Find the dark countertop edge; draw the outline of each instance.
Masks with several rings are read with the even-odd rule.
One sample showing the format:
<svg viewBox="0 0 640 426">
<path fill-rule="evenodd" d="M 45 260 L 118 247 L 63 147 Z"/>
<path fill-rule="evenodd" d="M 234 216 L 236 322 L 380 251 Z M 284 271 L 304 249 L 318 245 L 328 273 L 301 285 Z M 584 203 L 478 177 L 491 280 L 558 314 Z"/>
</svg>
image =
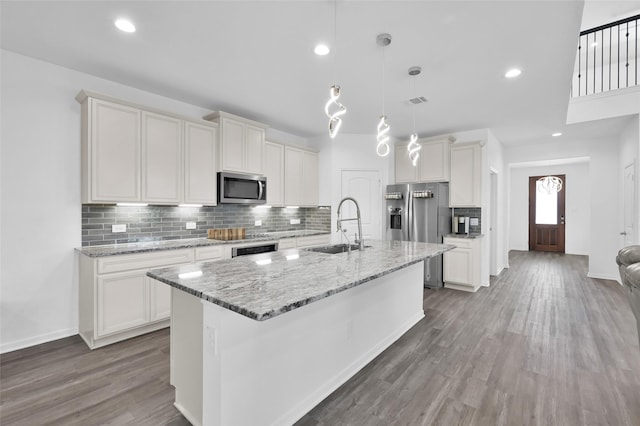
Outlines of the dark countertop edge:
<svg viewBox="0 0 640 426">
<path fill-rule="evenodd" d="M 103 257 L 128 254 L 144 253 L 156 251 L 175 250 L 219 245 L 242 244 L 255 242 L 274 241 L 282 239 L 322 235 L 331 235 L 330 231 L 302 230 L 300 231 L 276 231 L 265 236 L 239 240 L 218 240 L 206 238 L 193 238 L 181 240 L 168 240 L 132 243 L 128 243 L 105 245 L 101 245 L 78 247 L 73 249 L 79 253 L 89 257 Z M 92 251 L 112 249 L 114 251 L 93 253 Z M 132 247 L 132 245 L 139 245 L 139 247 Z"/>
<path fill-rule="evenodd" d="M 157 280 L 192 295 L 254 320 L 259 321 L 267 320 L 314 302 L 331 296 L 357 286 L 392 273 L 423 261 L 428 258 L 438 256 L 449 250 L 453 250 L 456 246 L 445 244 L 439 244 L 443 246 L 443 249 L 431 255 L 405 262 L 389 268 L 382 272 L 365 277 L 335 289 L 294 302 L 284 306 L 277 310 L 273 310 L 263 313 L 257 313 L 226 302 L 217 298 L 211 297 L 203 293 L 159 277 L 151 272 L 147 272 L 147 276 Z M 317 253 L 319 256 L 324 254 Z"/>
</svg>

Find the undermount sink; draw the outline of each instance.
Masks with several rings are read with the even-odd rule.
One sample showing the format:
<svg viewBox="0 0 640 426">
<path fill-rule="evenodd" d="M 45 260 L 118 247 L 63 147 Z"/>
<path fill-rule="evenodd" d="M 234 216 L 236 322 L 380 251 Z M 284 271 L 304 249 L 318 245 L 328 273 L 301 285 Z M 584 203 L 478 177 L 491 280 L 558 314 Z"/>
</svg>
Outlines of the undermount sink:
<svg viewBox="0 0 640 426">
<path fill-rule="evenodd" d="M 330 254 L 334 254 L 343 253 L 348 251 L 348 245 L 343 243 L 344 244 L 338 244 L 326 246 L 315 247 L 304 249 L 310 251 L 323 253 Z M 359 250 L 359 244 L 351 244 L 351 251 Z M 365 246 L 366 248 L 371 246 Z"/>
</svg>

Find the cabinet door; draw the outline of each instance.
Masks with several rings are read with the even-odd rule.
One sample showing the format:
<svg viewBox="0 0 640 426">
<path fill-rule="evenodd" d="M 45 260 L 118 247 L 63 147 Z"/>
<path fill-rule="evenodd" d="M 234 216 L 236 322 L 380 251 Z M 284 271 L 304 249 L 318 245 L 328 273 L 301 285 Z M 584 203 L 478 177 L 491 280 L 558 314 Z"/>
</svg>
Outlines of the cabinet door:
<svg viewBox="0 0 640 426">
<path fill-rule="evenodd" d="M 225 117 L 223 117 L 220 124 L 221 130 L 221 136 L 220 140 L 221 148 L 221 169 L 230 171 L 243 172 L 244 146 L 244 138 L 245 128 L 244 124 L 238 122 Z"/>
<path fill-rule="evenodd" d="M 181 199 L 182 173 L 182 120 L 143 111 L 142 120 L 142 201 L 152 203 L 178 203 Z"/>
<path fill-rule="evenodd" d="M 417 166 L 414 167 L 408 155 L 407 146 L 395 146 L 395 183 L 412 183 L 418 181 L 418 175 Z"/>
<path fill-rule="evenodd" d="M 302 196 L 303 187 L 302 170 L 302 160 L 303 158 L 302 151 L 294 148 L 285 147 L 285 186 L 284 197 L 285 205 L 296 206 L 303 203 Z"/>
<path fill-rule="evenodd" d="M 146 271 L 135 271 L 128 273 L 120 273 L 101 276 L 97 277 L 97 326 L 96 333 L 98 337 L 144 325 L 148 322 L 148 303 Z"/>
<path fill-rule="evenodd" d="M 140 190 L 140 110 L 97 99 L 90 99 L 91 105 L 91 122 L 89 160 L 91 165 L 90 182 L 91 193 L 88 202 L 115 202 L 140 201 L 141 197 Z"/>
<path fill-rule="evenodd" d="M 216 154 L 217 128 L 210 126 L 206 126 L 186 121 L 185 126 L 184 153 L 185 161 L 185 175 L 184 202 L 194 204 L 216 205 L 217 201 L 216 162 Z"/>
<path fill-rule="evenodd" d="M 263 172 L 267 179 L 267 204 L 276 207 L 280 207 L 284 205 L 284 145 L 266 142 L 264 150 L 264 161 Z"/>
<path fill-rule="evenodd" d="M 152 322 L 166 319 L 170 317 L 171 311 L 171 286 L 150 278 L 146 277 L 148 283 L 149 293 L 149 304 L 150 314 L 149 321 Z"/>
<path fill-rule="evenodd" d="M 443 140 L 433 141 L 421 143 L 421 148 L 419 160 L 419 180 L 422 182 L 445 182 L 449 181 L 449 149 L 450 149 L 448 140 Z"/>
<path fill-rule="evenodd" d="M 263 161 L 265 137 L 265 133 L 264 129 L 249 125 L 246 125 L 245 132 L 245 149 L 244 153 L 245 157 L 244 162 L 244 168 L 247 173 L 252 173 L 260 175 L 263 173 Z"/>
<path fill-rule="evenodd" d="M 450 154 L 451 155 L 450 182 L 450 207 L 481 207 L 481 148 L 479 144 L 469 144 L 471 145 L 452 146 Z"/>
<path fill-rule="evenodd" d="M 473 253 L 471 249 L 463 248 L 457 248 L 444 253 L 443 262 L 443 277 L 445 282 L 472 285 L 473 281 L 472 270 L 473 272 Z"/>
<path fill-rule="evenodd" d="M 318 175 L 319 171 L 319 161 L 317 153 L 304 151 L 302 153 L 302 180 L 303 184 L 302 189 L 302 205 L 307 206 L 318 206 L 319 188 L 319 179 Z"/>
</svg>

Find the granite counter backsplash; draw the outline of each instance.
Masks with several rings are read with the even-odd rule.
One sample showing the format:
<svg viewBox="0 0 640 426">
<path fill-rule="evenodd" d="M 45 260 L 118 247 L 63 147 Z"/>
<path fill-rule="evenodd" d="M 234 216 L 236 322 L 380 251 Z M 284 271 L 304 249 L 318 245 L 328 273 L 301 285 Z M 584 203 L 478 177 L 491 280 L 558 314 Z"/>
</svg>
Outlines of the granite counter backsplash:
<svg viewBox="0 0 640 426">
<path fill-rule="evenodd" d="M 207 206 L 202 207 L 152 206 L 138 207 L 90 204 L 82 206 L 82 246 L 89 246 L 145 242 L 201 238 L 207 238 L 207 228 L 224 228 L 245 227 L 247 233 L 294 231 L 309 229 L 330 232 L 331 208 L 327 206 L 294 209 L 282 208 L 256 208 L 252 206 L 234 205 Z M 113 224 L 125 224 L 127 228 L 125 233 L 112 233 Z M 197 229 L 186 229 L 186 222 L 195 222 Z M 291 219 L 298 219 L 300 224 L 290 224 Z M 262 221 L 262 226 L 254 226 L 257 220 Z"/>
</svg>

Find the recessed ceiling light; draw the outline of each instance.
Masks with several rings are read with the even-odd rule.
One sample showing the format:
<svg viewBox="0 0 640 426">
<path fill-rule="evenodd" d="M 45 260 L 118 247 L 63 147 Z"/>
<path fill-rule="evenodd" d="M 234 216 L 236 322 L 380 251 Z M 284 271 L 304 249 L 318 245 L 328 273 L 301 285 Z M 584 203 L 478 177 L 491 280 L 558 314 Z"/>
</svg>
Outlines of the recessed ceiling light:
<svg viewBox="0 0 640 426">
<path fill-rule="evenodd" d="M 562 135 L 562 133 L 560 132 L 555 132 L 557 133 L 553 133 L 552 136 L 553 137 L 558 137 Z"/>
<path fill-rule="evenodd" d="M 327 45 L 323 44 L 318 44 L 314 49 L 314 53 L 319 56 L 323 56 L 327 55 L 330 51 L 329 47 Z"/>
<path fill-rule="evenodd" d="M 120 30 L 124 32 L 131 33 L 135 32 L 136 30 L 135 26 L 134 25 L 131 21 L 124 19 L 119 19 L 115 21 L 115 26 Z"/>
<path fill-rule="evenodd" d="M 513 78 L 518 76 L 521 74 L 521 70 L 516 68 L 514 68 L 509 70 L 505 73 L 505 77 L 509 78 Z"/>
</svg>

